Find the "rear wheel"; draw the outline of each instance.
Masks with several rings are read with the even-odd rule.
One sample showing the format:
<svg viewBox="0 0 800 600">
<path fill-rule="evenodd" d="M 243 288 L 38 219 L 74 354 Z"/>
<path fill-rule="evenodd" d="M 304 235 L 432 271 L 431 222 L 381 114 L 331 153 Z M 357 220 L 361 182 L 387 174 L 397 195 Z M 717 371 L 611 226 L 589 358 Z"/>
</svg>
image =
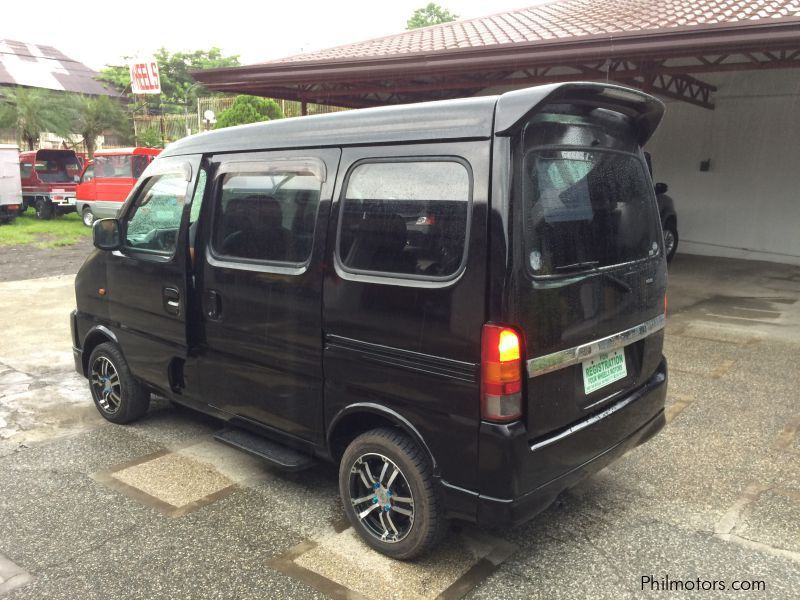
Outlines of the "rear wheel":
<svg viewBox="0 0 800 600">
<path fill-rule="evenodd" d="M 98 410 L 106 420 L 119 424 L 128 423 L 142 417 L 149 407 L 149 394 L 145 389 L 133 376 L 119 348 L 113 344 L 109 342 L 98 345 L 92 352 L 89 359 L 89 384 L 93 399 Z"/>
<path fill-rule="evenodd" d="M 369 431 L 356 438 L 347 448 L 340 464 L 339 479 L 340 495 L 349 521 L 365 542 L 377 551 L 397 559 L 411 559 L 420 556 L 435 546 L 447 531 L 447 521 L 442 516 L 434 486 L 431 468 L 426 453 L 409 437 L 397 430 L 382 428 Z"/>
<path fill-rule="evenodd" d="M 36 214 L 37 218 L 44 220 L 52 219 L 54 213 L 54 209 L 52 204 L 48 201 L 41 198 L 37 200 L 35 205 L 36 209 Z"/>
<path fill-rule="evenodd" d="M 84 225 L 91 228 L 95 219 L 95 216 L 90 208 L 87 205 L 82 212 L 82 220 Z"/>
<path fill-rule="evenodd" d="M 663 230 L 664 238 L 664 245 L 667 262 L 671 262 L 677 250 L 678 240 L 678 235 L 674 223 L 670 222 L 665 225 Z"/>
</svg>

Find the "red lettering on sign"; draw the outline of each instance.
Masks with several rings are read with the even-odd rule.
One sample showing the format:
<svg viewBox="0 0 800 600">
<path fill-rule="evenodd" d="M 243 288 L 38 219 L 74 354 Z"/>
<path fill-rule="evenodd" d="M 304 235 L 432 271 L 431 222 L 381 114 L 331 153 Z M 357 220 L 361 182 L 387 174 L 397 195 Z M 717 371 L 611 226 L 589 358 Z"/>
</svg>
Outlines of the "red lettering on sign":
<svg viewBox="0 0 800 600">
<path fill-rule="evenodd" d="M 157 64 L 154 61 L 151 65 L 151 72 L 153 77 L 154 83 L 153 89 L 159 89 L 160 87 L 159 77 Z"/>
</svg>

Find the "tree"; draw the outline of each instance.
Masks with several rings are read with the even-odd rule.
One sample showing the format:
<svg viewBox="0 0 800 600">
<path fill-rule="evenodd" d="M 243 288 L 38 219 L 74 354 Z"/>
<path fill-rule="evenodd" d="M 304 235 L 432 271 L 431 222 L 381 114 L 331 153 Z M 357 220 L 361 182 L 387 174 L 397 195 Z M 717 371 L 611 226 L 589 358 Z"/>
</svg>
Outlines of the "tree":
<svg viewBox="0 0 800 600">
<path fill-rule="evenodd" d="M 407 22 L 407 30 L 425 27 L 442 23 L 454 21 L 458 19 L 458 15 L 452 13 L 448 10 L 431 1 L 426 7 L 415 10 L 412 16 Z"/>
<path fill-rule="evenodd" d="M 143 101 L 151 113 L 181 113 L 186 102 L 190 105 L 196 102 L 197 97 L 211 95 L 210 91 L 196 83 L 189 72 L 193 70 L 199 70 L 223 67 L 239 66 L 239 56 L 223 56 L 219 48 L 213 47 L 208 50 L 199 50 L 192 52 L 182 52 L 170 53 L 163 47 L 154 54 L 154 58 L 158 65 L 162 94 L 144 96 Z M 127 65 L 108 66 L 100 71 L 99 79 L 111 84 L 121 90 L 128 90 L 131 83 L 129 70 Z M 131 57 L 124 57 L 126 62 Z"/>
<path fill-rule="evenodd" d="M 73 131 L 82 135 L 88 156 L 92 157 L 95 150 L 96 138 L 107 130 L 125 136 L 130 134 L 130 123 L 124 112 L 118 103 L 106 96 L 93 97 L 83 96 L 73 97 L 74 120 L 72 126 Z"/>
<path fill-rule="evenodd" d="M 56 94 L 43 89 L 19 87 L 3 91 L 0 100 L 0 128 L 15 129 L 18 139 L 26 145 L 29 150 L 33 150 L 42 132 L 50 132 L 63 137 L 68 137 L 71 133 L 71 126 L 74 115 L 65 96 Z"/>
<path fill-rule="evenodd" d="M 163 145 L 161 133 L 157 127 L 150 127 L 138 134 L 138 145 L 145 147 L 156 148 L 162 148 Z"/>
<path fill-rule="evenodd" d="M 285 117 L 279 104 L 271 99 L 246 95 L 240 95 L 235 98 L 233 105 L 221 112 L 217 119 L 215 129 L 219 129 L 236 125 L 279 119 Z"/>
</svg>

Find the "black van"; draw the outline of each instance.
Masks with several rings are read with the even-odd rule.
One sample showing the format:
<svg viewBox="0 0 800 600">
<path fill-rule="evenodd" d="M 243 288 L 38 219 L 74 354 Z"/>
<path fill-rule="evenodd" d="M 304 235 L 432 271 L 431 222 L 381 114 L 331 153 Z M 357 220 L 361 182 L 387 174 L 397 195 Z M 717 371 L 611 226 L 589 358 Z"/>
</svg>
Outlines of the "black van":
<svg viewBox="0 0 800 600">
<path fill-rule="evenodd" d="M 648 439 L 663 426 L 667 371 L 662 349 L 666 304 L 666 264 L 656 201 L 641 148 L 661 120 L 663 105 L 650 95 L 613 85 L 567 82 L 492 96 L 361 110 L 250 125 L 193 136 L 172 144 L 147 168 L 116 218 L 94 223 L 94 251 L 78 273 L 72 327 L 76 369 L 88 379 L 94 402 L 107 420 L 125 424 L 146 412 L 151 392 L 222 419 L 226 426 L 216 437 L 287 469 L 301 469 L 317 458 L 339 463 L 339 491 L 349 520 L 370 546 L 394 558 L 415 558 L 439 540 L 450 518 L 503 527 L 523 522 L 550 505 L 559 493 Z"/>
</svg>

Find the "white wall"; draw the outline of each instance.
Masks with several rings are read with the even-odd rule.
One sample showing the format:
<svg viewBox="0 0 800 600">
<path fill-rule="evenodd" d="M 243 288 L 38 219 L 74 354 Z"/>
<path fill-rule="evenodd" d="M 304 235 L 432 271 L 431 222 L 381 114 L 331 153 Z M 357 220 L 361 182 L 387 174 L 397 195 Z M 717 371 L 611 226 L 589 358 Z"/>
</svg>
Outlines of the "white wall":
<svg viewBox="0 0 800 600">
<path fill-rule="evenodd" d="M 667 182 L 678 213 L 679 252 L 702 254 L 800 264 L 800 69 L 757 72 L 753 71 L 699 76 L 719 87 L 713 98 L 717 106 L 713 111 L 678 102 L 668 101 L 665 119 L 646 149 L 653 155 L 655 181 Z M 700 161 L 711 159 L 711 170 L 700 172 Z"/>
</svg>

